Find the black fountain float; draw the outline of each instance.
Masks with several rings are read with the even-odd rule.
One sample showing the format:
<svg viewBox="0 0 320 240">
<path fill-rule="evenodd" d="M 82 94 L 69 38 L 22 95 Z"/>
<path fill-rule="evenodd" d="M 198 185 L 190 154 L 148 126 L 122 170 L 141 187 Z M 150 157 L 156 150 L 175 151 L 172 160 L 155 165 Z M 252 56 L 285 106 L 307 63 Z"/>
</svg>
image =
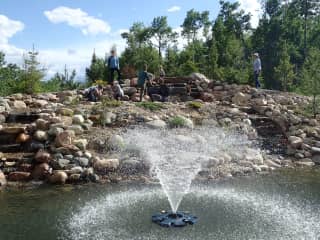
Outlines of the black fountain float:
<svg viewBox="0 0 320 240">
<path fill-rule="evenodd" d="M 194 216 L 187 212 L 178 212 L 174 213 L 170 211 L 170 212 L 165 211 L 161 211 L 161 212 L 156 214 L 152 216 L 152 222 L 153 222 L 163 227 L 184 227 L 188 225 L 188 224 L 192 225 L 196 223 L 198 219 L 196 216 Z"/>
</svg>

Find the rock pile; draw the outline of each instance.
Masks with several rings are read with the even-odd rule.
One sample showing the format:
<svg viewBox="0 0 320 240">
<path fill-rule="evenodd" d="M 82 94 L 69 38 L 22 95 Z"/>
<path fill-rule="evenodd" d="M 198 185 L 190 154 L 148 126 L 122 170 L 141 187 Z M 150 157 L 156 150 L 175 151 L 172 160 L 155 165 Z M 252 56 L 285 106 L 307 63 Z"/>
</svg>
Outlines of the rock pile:
<svg viewBox="0 0 320 240">
<path fill-rule="evenodd" d="M 123 173 L 128 174 L 145 173 L 148 168 L 137 156 L 115 155 L 110 154 L 118 151 L 124 146 L 123 139 L 118 134 L 121 129 L 136 124 L 144 124 L 148 127 L 155 128 L 175 127 L 178 123 L 190 128 L 198 124 L 219 126 L 240 131 L 253 140 L 258 138 L 257 132 L 252 123 L 256 118 L 266 119 L 278 126 L 285 139 L 281 144 L 286 148 L 286 156 L 272 156 L 266 153 L 247 152 L 239 156 L 224 155 L 218 158 L 212 158 L 209 165 L 204 167 L 202 174 L 213 177 L 220 175 L 226 177 L 245 173 L 266 171 L 285 166 L 312 166 L 320 163 L 320 119 L 314 119 L 301 114 L 301 106 L 308 104 L 309 98 L 298 95 L 266 90 L 257 90 L 248 86 L 242 86 L 210 81 L 201 74 L 194 74 L 187 78 L 166 78 L 165 82 L 170 85 L 179 98 L 172 97 L 170 102 L 163 104 L 161 108 L 155 112 L 142 107 L 130 102 L 124 102 L 116 106 L 105 106 L 100 103 L 89 103 L 82 100 L 82 95 L 75 91 L 66 91 L 55 94 L 25 95 L 17 94 L 4 98 L 0 98 L 0 187 L 11 181 L 27 181 L 31 180 L 44 181 L 57 184 L 98 181 L 112 176 L 117 179 Z M 136 101 L 138 97 L 137 90 L 134 86 L 135 81 L 126 81 L 124 88 L 126 100 Z M 187 93 L 186 86 L 190 87 L 191 80 L 191 92 Z"/>
</svg>

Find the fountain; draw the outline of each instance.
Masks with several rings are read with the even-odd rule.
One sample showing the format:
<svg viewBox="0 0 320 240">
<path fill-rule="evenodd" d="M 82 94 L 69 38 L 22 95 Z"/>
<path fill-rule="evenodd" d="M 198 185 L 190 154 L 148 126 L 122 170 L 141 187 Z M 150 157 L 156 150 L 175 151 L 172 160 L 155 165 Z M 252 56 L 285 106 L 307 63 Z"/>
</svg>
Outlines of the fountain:
<svg viewBox="0 0 320 240">
<path fill-rule="evenodd" d="M 219 157 L 222 153 L 230 151 L 239 151 L 249 146 L 250 143 L 244 135 L 233 133 L 227 133 L 220 128 L 208 127 L 202 127 L 194 129 L 176 128 L 171 130 L 165 129 L 159 130 L 143 128 L 130 129 L 124 134 L 127 141 L 128 149 L 134 147 L 141 151 L 144 159 L 150 162 L 152 174 L 160 181 L 161 186 L 167 197 L 171 207 L 171 211 L 163 211 L 152 216 L 152 221 L 164 227 L 180 227 L 196 223 L 197 219 L 196 217 L 186 212 L 178 212 L 179 206 L 184 196 L 189 192 L 192 181 L 203 167 L 207 164 L 210 157 Z"/>
</svg>

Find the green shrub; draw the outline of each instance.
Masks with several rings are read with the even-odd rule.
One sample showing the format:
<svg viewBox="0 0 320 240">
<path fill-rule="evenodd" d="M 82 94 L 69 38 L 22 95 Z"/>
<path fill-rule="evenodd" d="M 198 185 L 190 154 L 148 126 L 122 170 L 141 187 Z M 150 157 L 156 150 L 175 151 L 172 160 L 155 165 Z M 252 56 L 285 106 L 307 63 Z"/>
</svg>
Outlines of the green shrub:
<svg viewBox="0 0 320 240">
<path fill-rule="evenodd" d="M 135 104 L 137 105 L 135 106 L 142 108 L 152 111 L 157 111 L 163 109 L 163 104 L 154 102 L 140 102 Z"/>
<path fill-rule="evenodd" d="M 190 108 L 195 109 L 199 109 L 204 105 L 200 102 L 192 101 L 193 102 L 189 102 L 188 105 Z"/>
<path fill-rule="evenodd" d="M 185 126 L 186 122 L 186 121 L 183 117 L 179 116 L 175 116 L 169 119 L 169 126 L 172 127 L 181 127 Z"/>
<path fill-rule="evenodd" d="M 101 107 L 104 108 L 113 108 L 118 107 L 122 105 L 122 102 L 112 99 L 107 98 L 103 98 L 105 99 L 102 99 L 101 103 Z"/>
</svg>

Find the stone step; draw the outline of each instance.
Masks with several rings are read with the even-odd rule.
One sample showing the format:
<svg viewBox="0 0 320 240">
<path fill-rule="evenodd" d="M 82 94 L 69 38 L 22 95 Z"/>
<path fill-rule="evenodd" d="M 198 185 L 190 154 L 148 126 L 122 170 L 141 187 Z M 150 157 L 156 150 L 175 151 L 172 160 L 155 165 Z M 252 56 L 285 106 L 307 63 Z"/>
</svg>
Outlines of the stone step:
<svg viewBox="0 0 320 240">
<path fill-rule="evenodd" d="M 15 153 L 22 152 L 23 150 L 22 146 L 19 144 L 7 144 L 5 145 L 0 145 L 0 152 L 5 153 Z"/>
<path fill-rule="evenodd" d="M 3 133 L 4 134 L 0 134 L 0 145 L 7 144 L 14 144 L 16 143 L 16 139 L 18 135 L 17 134 L 13 134 Z"/>
<path fill-rule="evenodd" d="M 39 117 L 39 114 L 33 113 L 10 113 L 6 118 L 6 123 L 18 123 L 27 124 L 35 122 Z"/>
<path fill-rule="evenodd" d="M 178 94 L 182 95 L 186 95 L 187 93 L 187 89 L 184 87 L 174 87 L 170 88 L 170 95 L 180 95 Z"/>
<path fill-rule="evenodd" d="M 192 78 L 188 77 L 166 77 L 165 76 L 164 81 L 167 84 L 171 84 L 184 83 L 193 82 L 194 80 Z M 159 78 L 155 78 L 155 81 L 159 81 Z"/>
</svg>

